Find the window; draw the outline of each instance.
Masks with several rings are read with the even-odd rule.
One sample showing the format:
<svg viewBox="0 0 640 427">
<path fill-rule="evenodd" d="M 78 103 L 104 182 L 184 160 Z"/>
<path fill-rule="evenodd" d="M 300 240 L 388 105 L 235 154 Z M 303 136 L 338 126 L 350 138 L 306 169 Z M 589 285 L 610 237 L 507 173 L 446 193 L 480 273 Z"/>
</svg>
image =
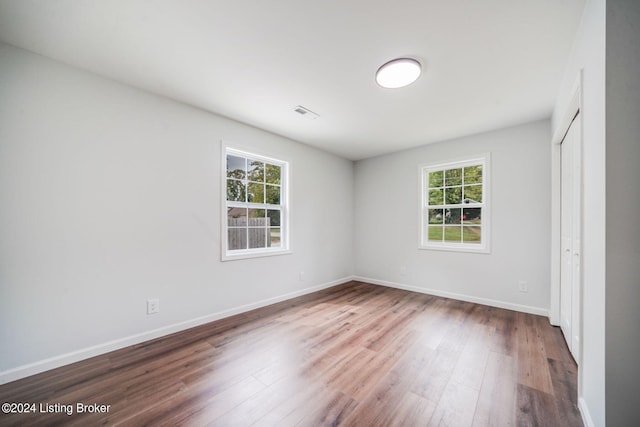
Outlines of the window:
<svg viewBox="0 0 640 427">
<path fill-rule="evenodd" d="M 425 166 L 421 166 L 422 195 L 420 248 L 474 252 L 489 252 L 489 211 L 488 200 L 489 178 L 489 156 L 485 155 L 478 158 L 450 163 Z"/>
<path fill-rule="evenodd" d="M 283 161 L 224 147 L 224 191 L 223 240 L 223 260 L 288 253 L 288 234 L 287 187 L 288 163 Z"/>
</svg>

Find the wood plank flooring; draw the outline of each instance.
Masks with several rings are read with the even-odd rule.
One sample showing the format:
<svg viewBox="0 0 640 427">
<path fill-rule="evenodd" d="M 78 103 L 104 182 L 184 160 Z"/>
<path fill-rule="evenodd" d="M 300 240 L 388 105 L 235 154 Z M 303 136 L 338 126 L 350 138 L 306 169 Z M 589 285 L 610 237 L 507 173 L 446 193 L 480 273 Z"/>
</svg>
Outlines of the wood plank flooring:
<svg viewBox="0 0 640 427">
<path fill-rule="evenodd" d="M 54 412 L 30 414 L 0 414 L 0 425 L 86 425 L 345 426 L 583 426 L 576 402 L 576 368 L 558 328 L 550 326 L 546 318 L 486 306 L 355 282 L 349 283 L 232 317 L 0 386 L 0 402 L 26 402 L 50 406 Z M 77 403 L 111 405 L 106 413 L 77 413 Z"/>
</svg>

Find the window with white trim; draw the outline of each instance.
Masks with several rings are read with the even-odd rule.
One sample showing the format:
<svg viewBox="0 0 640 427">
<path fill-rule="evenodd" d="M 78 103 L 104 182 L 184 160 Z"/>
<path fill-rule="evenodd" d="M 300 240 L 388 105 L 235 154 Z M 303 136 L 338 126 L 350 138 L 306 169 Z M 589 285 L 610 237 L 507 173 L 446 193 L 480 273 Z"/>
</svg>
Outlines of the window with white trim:
<svg viewBox="0 0 640 427">
<path fill-rule="evenodd" d="M 287 207 L 288 195 L 287 190 L 288 162 L 225 147 L 224 185 L 223 252 L 223 260 L 280 254 L 288 252 L 288 214 Z"/>
<path fill-rule="evenodd" d="M 477 158 L 461 161 L 421 166 L 422 194 L 420 247 L 424 249 L 433 249 L 469 252 L 489 252 L 489 206 L 488 202 L 489 180 L 489 154 Z"/>
</svg>

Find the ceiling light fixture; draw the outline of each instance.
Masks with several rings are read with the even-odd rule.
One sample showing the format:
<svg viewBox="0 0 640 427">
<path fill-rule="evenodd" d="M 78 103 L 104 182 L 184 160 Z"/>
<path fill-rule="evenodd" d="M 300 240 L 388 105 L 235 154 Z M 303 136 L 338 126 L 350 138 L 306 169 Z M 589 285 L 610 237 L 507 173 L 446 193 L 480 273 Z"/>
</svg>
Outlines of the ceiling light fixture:
<svg viewBox="0 0 640 427">
<path fill-rule="evenodd" d="M 382 87 L 394 89 L 404 87 L 410 85 L 418 79 L 421 73 L 421 65 L 419 61 L 411 58 L 397 58 L 382 65 L 376 72 L 376 83 Z"/>
</svg>

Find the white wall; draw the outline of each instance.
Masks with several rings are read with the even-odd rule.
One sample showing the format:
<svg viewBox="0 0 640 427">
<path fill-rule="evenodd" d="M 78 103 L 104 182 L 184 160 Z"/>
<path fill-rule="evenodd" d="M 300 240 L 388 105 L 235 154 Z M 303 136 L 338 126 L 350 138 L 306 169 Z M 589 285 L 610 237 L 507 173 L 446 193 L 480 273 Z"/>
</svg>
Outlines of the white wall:
<svg viewBox="0 0 640 427">
<path fill-rule="evenodd" d="M 638 365 L 640 358 L 640 118 L 640 3 L 636 0 L 607 0 L 606 31 L 606 205 L 607 213 L 606 246 L 606 421 L 608 426 L 640 425 L 640 369 Z"/>
<path fill-rule="evenodd" d="M 355 244 L 356 276 L 409 289 L 449 296 L 537 313 L 546 314 L 549 307 L 549 279 L 550 175 L 550 121 L 542 121 L 444 142 L 357 162 L 355 166 Z M 420 200 L 419 165 L 460 159 L 487 152 L 491 152 L 491 254 L 449 252 L 418 249 Z M 521 293 L 518 289 L 518 280 L 528 281 L 529 293 Z M 400 271 L 403 266 L 407 269 L 405 275 Z"/>
<path fill-rule="evenodd" d="M 580 70 L 583 70 L 582 102 L 583 146 L 583 244 L 582 250 L 583 304 L 583 337 L 582 358 L 579 368 L 579 403 L 587 425 L 605 426 L 605 263 L 606 255 L 605 240 L 606 220 L 605 203 L 606 197 L 605 184 L 607 177 L 605 173 L 605 0 L 587 0 L 581 23 L 555 107 L 552 120 L 554 131 L 558 127 Z"/>
<path fill-rule="evenodd" d="M 240 310 L 343 280 L 352 274 L 353 163 L 287 139 L 122 85 L 7 45 L 0 45 L 0 344 L 0 380 L 5 381 Z M 291 162 L 292 255 L 220 263 L 220 141 L 224 139 Z M 162 312 L 146 316 L 146 299 L 158 296 Z M 300 282 L 299 271 L 305 271 L 305 280 Z"/>
</svg>

